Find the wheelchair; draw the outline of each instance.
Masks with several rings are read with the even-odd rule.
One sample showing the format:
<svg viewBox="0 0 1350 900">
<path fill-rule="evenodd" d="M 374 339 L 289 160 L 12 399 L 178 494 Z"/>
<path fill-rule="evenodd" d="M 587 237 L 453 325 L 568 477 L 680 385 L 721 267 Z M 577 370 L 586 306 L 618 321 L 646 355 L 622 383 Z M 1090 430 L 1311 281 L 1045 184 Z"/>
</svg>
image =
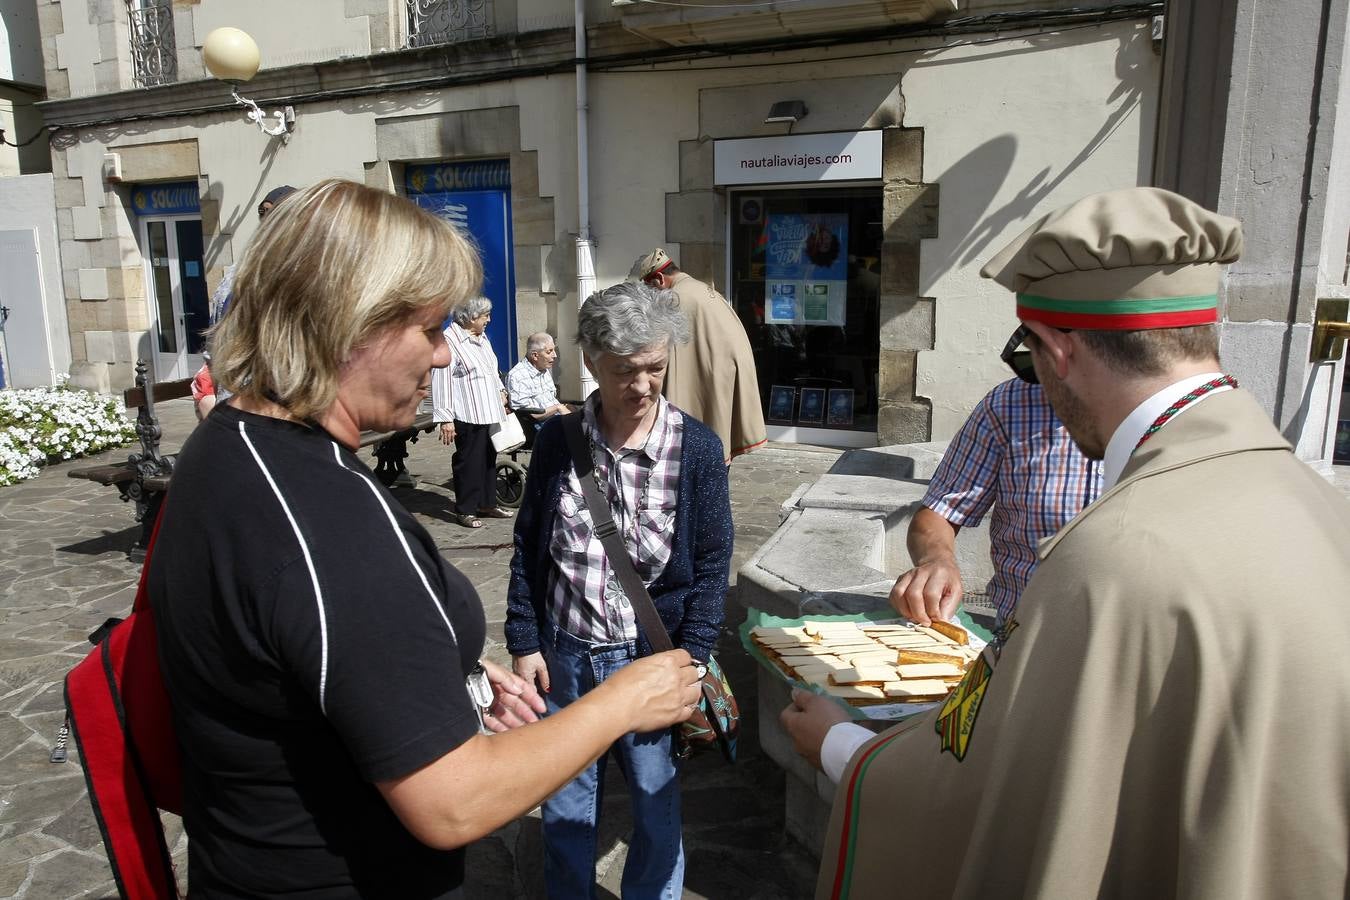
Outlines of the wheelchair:
<svg viewBox="0 0 1350 900">
<path fill-rule="evenodd" d="M 520 460 L 520 455 L 529 453 L 532 449 L 536 433 L 536 421 L 532 416 L 543 411 L 539 409 L 522 408 L 513 410 L 525 436 L 525 443 L 513 450 L 497 454 L 494 493 L 499 506 L 518 510 L 523 500 L 528 456 L 524 465 Z"/>
</svg>

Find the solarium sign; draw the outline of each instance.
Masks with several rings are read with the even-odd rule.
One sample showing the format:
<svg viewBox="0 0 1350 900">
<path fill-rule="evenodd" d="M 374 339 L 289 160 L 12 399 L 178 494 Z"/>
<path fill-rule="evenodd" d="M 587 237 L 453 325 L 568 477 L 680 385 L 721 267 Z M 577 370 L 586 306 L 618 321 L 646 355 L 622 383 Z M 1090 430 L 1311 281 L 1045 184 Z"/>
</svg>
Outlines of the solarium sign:
<svg viewBox="0 0 1350 900">
<path fill-rule="evenodd" d="M 880 179 L 882 170 L 882 132 L 878 130 L 723 140 L 714 141 L 714 171 L 716 185 L 766 184 Z"/>
</svg>

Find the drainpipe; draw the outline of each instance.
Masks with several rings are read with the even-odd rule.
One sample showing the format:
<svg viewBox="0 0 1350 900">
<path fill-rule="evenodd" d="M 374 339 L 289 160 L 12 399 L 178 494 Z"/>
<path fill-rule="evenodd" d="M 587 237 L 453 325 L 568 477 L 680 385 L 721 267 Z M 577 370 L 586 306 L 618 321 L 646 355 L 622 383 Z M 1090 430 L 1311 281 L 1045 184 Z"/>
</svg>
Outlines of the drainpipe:
<svg viewBox="0 0 1350 900">
<path fill-rule="evenodd" d="M 585 0 L 575 0 L 576 110 L 578 210 L 578 231 L 575 242 L 577 279 L 577 295 L 579 307 L 595 291 L 594 248 L 590 230 L 588 137 L 587 48 Z M 595 389 L 596 383 L 585 365 L 583 356 L 578 348 L 578 357 L 581 393 L 583 400 Z"/>
</svg>

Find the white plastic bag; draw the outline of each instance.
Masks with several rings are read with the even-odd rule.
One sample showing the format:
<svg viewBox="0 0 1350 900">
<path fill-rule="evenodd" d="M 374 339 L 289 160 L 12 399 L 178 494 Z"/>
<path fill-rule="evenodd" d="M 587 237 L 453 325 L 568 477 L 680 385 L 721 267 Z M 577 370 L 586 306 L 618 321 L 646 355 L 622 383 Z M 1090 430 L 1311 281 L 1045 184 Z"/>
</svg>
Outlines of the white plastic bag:
<svg viewBox="0 0 1350 900">
<path fill-rule="evenodd" d="M 513 414 L 508 414 L 505 420 L 492 426 L 490 434 L 494 450 L 498 453 L 505 453 L 516 449 L 525 443 L 525 436 L 518 418 Z"/>
</svg>

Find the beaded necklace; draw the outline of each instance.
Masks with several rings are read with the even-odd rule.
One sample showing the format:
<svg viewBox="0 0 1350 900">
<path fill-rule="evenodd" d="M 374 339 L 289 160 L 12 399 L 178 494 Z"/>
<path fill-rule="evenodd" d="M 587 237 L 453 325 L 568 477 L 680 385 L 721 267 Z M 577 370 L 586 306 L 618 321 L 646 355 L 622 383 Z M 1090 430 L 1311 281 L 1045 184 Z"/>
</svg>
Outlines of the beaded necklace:
<svg viewBox="0 0 1350 900">
<path fill-rule="evenodd" d="M 1238 383 L 1231 375 L 1223 375 L 1210 381 L 1200 385 L 1181 397 L 1160 414 L 1147 429 L 1134 448 L 1136 450 L 1178 413 L 1193 402 L 1203 396 L 1220 387 L 1238 388 Z"/>
</svg>

